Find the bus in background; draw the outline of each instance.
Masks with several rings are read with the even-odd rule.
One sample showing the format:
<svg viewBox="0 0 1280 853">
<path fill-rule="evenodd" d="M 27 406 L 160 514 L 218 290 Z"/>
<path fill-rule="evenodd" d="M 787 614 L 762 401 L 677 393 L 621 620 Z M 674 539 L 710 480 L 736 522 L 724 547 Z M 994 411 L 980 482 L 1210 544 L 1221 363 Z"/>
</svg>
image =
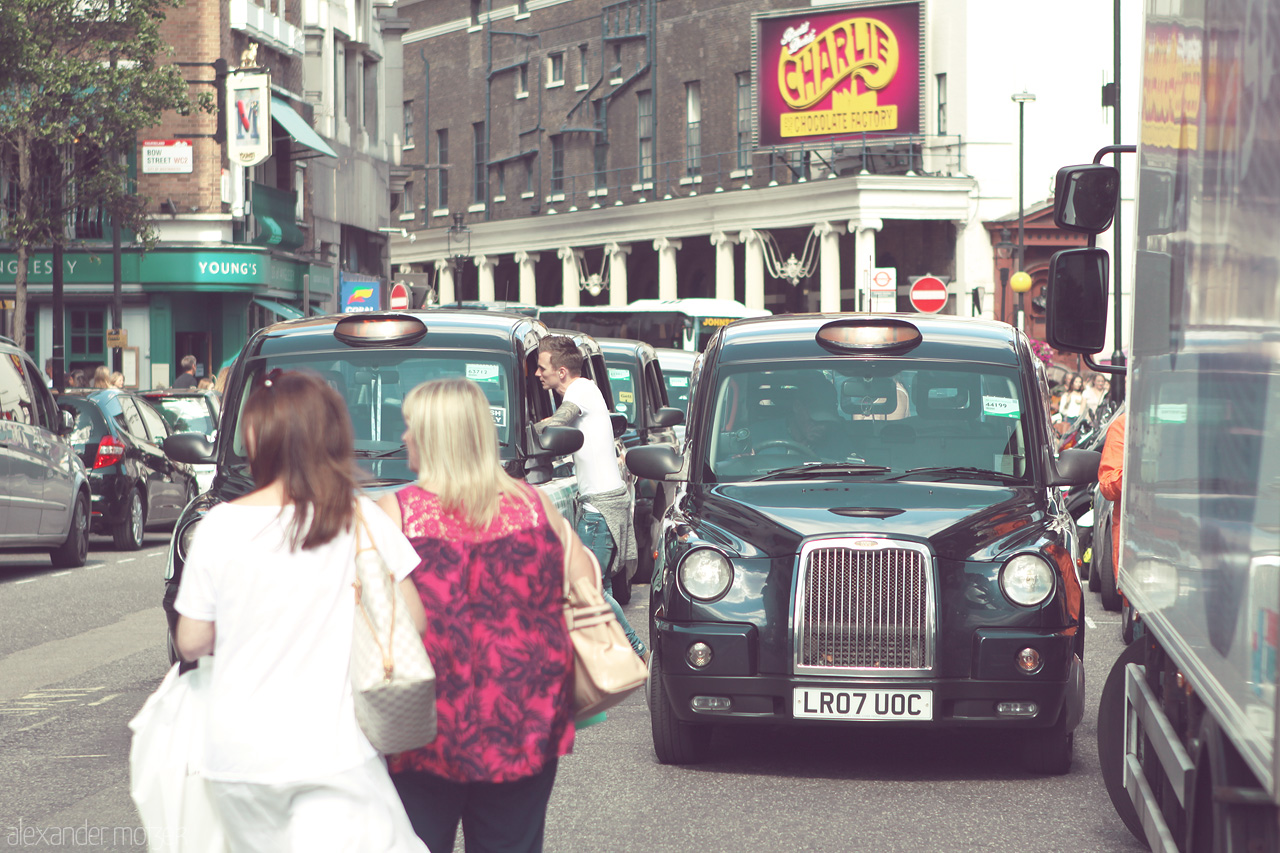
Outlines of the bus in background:
<svg viewBox="0 0 1280 853">
<path fill-rule="evenodd" d="M 624 306 L 557 306 L 540 308 L 538 316 L 548 327 L 573 329 L 587 333 L 594 337 L 623 338 L 643 341 L 656 348 L 671 348 L 697 352 L 703 351 L 713 335 L 723 326 L 740 318 L 769 316 L 771 312 L 763 309 L 751 309 L 736 301 L 707 298 L 687 298 L 674 300 L 641 299 Z"/>
</svg>

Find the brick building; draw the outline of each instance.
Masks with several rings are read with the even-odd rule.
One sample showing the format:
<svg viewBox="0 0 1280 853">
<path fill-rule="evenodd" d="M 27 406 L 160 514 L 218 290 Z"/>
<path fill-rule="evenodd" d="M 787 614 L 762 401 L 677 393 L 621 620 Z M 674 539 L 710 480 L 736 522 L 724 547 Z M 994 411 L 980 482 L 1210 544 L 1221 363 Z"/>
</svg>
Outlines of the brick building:
<svg viewBox="0 0 1280 853">
<path fill-rule="evenodd" d="M 121 358 L 129 386 L 149 387 L 172 383 L 181 357 L 196 354 L 199 375 L 211 375 L 236 355 L 251 332 L 278 319 L 339 310 L 344 292 L 387 278 L 390 180 L 402 149 L 398 109 L 389 114 L 387 103 L 400 103 L 400 29 L 390 8 L 377 8 L 361 0 L 191 0 L 170 12 L 162 31 L 193 92 L 218 95 L 219 112 L 165 116 L 160 126 L 143 132 L 128 155 L 139 193 L 149 197 L 159 242 L 145 255 L 125 233 L 122 254 L 123 327 L 129 338 Z M 85 211 L 69 222 L 64 266 L 67 369 L 112 362 L 105 340 L 111 321 L 111 230 L 99 211 Z M 28 344 L 41 362 L 52 353 L 51 261 L 47 251 L 32 258 L 29 283 Z M 247 79 L 240 74 L 265 74 L 261 90 L 242 99 L 226 90 Z M 13 279 L 16 263 L 0 244 L 0 294 Z M 253 165 L 241 165 L 240 145 L 249 138 L 264 146 Z"/>
<path fill-rule="evenodd" d="M 509 300 L 542 304 L 625 304 L 639 298 L 721 297 L 776 311 L 910 309 L 910 283 L 927 274 L 947 283 L 947 312 L 1013 318 L 1014 297 L 1000 291 L 1000 271 L 1010 264 L 995 251 L 1002 225 L 1017 221 L 1017 110 L 1009 96 L 1015 85 L 991 45 L 1007 42 L 993 3 L 982 0 L 844 3 L 720 0 L 517 0 L 400 0 L 397 13 L 409 22 L 404 43 L 405 184 L 392 186 L 404 235 L 391 238 L 393 276 L 416 286 L 417 298 Z M 1080 115 L 1075 138 L 1037 136 L 1027 197 L 1043 200 L 1050 168 L 1088 156 L 1106 140 L 1106 121 Z M 781 63 L 796 73 L 808 61 L 833 63 L 808 106 L 788 104 Z M 1040 243 L 1025 253 L 1036 283 L 1027 305 L 1040 293 L 1052 238 L 1042 220 L 1026 233 Z M 1070 45 L 1076 64 L 1107 68 L 1107 41 Z M 842 49 L 862 32 L 877 34 L 883 55 Z M 1025 21 L 1013 41 L 1043 41 L 1052 29 Z M 1075 92 L 1060 99 L 1041 94 L 1047 109 L 1079 112 Z M 865 80 L 891 59 L 895 69 L 871 88 Z M 1035 61 L 1051 74 L 1054 51 L 1048 49 Z M 1088 100 L 1097 99 L 1095 83 L 1075 85 Z M 1029 113 L 1047 127 L 1046 113 Z"/>
</svg>

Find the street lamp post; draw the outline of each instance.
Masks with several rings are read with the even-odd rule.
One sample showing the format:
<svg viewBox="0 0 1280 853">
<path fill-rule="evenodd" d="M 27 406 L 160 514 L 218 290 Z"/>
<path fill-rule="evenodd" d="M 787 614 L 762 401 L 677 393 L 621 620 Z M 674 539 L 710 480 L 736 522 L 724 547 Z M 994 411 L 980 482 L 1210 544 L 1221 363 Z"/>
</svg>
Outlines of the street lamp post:
<svg viewBox="0 0 1280 853">
<path fill-rule="evenodd" d="M 1036 101 L 1036 96 L 1025 91 L 1011 95 L 1011 100 L 1018 104 L 1019 116 L 1018 173 L 1018 199 L 1019 219 L 1017 257 L 1018 272 L 1022 274 L 1025 260 L 1024 211 L 1024 119 L 1025 103 Z M 1018 328 L 1024 331 L 1024 289 L 1018 291 L 1017 324 Z"/>
</svg>

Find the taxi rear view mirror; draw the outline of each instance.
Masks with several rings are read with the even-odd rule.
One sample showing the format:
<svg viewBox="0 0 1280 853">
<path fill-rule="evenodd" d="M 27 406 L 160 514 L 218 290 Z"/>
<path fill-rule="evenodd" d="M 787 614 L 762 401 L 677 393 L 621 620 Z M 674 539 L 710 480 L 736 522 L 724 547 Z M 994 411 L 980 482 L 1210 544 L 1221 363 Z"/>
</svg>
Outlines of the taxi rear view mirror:
<svg viewBox="0 0 1280 853">
<path fill-rule="evenodd" d="M 1110 227 L 1115 215 L 1119 198 L 1120 182 L 1119 171 L 1113 166 L 1097 164 L 1062 167 L 1058 172 L 1055 181 L 1055 199 L 1054 220 L 1056 225 L 1064 230 L 1094 235 L 1104 232 Z"/>
<path fill-rule="evenodd" d="M 1057 252 L 1051 257 L 1045 310 L 1046 318 L 1046 338 L 1049 345 L 1061 351 L 1094 354 L 1104 349 L 1108 312 L 1108 287 L 1109 257 L 1106 251 L 1098 248 L 1077 248 Z"/>
</svg>

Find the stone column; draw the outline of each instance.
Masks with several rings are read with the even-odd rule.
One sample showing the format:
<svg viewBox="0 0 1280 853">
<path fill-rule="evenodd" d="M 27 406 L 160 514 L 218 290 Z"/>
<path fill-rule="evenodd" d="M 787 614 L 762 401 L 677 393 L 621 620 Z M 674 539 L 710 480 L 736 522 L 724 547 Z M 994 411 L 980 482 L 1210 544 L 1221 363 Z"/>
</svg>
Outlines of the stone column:
<svg viewBox="0 0 1280 853">
<path fill-rule="evenodd" d="M 562 262 L 562 304 L 569 307 L 576 307 L 580 305 L 580 298 L 579 251 L 569 247 L 563 247 L 558 250 L 557 255 Z"/>
<path fill-rule="evenodd" d="M 535 268 L 540 257 L 540 253 L 532 253 L 521 251 L 514 254 L 519 270 L 519 302 L 526 304 L 533 305 L 537 303 Z"/>
<path fill-rule="evenodd" d="M 716 231 L 711 236 L 711 242 L 715 249 L 716 262 L 715 271 L 715 298 L 725 300 L 732 300 L 734 296 L 734 245 L 740 240 L 738 235 L 730 235 L 720 231 Z"/>
<path fill-rule="evenodd" d="M 494 270 L 497 263 L 497 258 L 482 254 L 474 257 L 478 276 L 478 300 L 482 302 L 492 302 L 495 298 Z"/>
<path fill-rule="evenodd" d="M 609 306 L 614 307 L 624 307 L 629 301 L 627 273 L 627 258 L 631 248 L 629 244 L 607 243 L 604 250 L 608 256 L 609 270 Z"/>
<path fill-rule="evenodd" d="M 682 240 L 667 238 L 659 238 L 654 241 L 654 249 L 659 252 L 659 274 L 658 299 L 663 300 L 674 300 L 678 298 L 676 253 L 682 247 Z"/>
<path fill-rule="evenodd" d="M 819 310 L 824 313 L 839 312 L 841 307 L 840 290 L 840 259 L 839 238 L 846 230 L 844 223 L 821 222 L 813 227 L 819 239 L 820 285 L 820 295 Z"/>
<path fill-rule="evenodd" d="M 764 309 L 764 284 L 765 272 L 764 267 L 763 242 L 759 233 L 753 230 L 743 230 L 738 237 L 744 245 L 745 251 L 744 271 L 745 277 L 745 303 L 748 308 Z"/>
<path fill-rule="evenodd" d="M 876 245 L 876 234 L 883 226 L 883 221 L 877 217 L 851 221 L 848 226 L 855 231 L 855 276 L 857 295 L 856 310 L 865 312 L 870 310 L 870 293 L 871 277 L 875 267 Z"/>
<path fill-rule="evenodd" d="M 446 258 L 435 262 L 437 277 L 437 294 L 438 304 L 446 304 L 455 302 L 454 271 L 452 262 Z"/>
</svg>

